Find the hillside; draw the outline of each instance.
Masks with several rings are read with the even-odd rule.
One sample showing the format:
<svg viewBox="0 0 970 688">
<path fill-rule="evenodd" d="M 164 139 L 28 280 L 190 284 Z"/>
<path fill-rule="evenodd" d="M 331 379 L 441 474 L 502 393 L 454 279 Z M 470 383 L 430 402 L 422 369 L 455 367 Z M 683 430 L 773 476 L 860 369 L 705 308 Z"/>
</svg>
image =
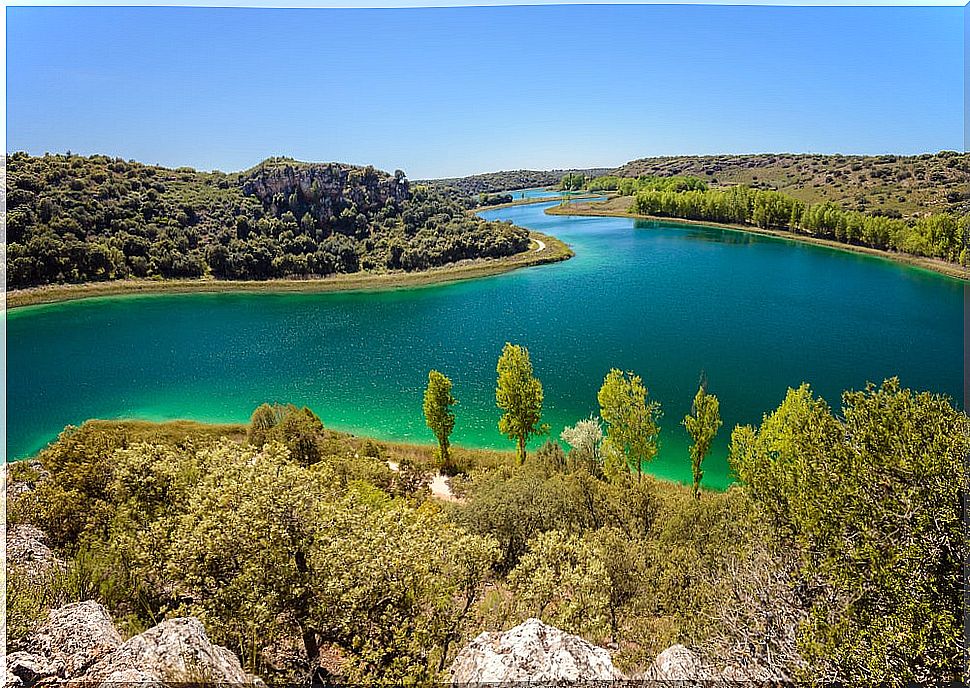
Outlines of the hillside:
<svg viewBox="0 0 970 688">
<path fill-rule="evenodd" d="M 457 178 L 447 178 L 428 180 L 422 182 L 432 187 L 453 192 L 465 197 L 486 193 L 558 185 L 563 176 L 570 173 L 577 173 L 593 177 L 608 173 L 608 168 L 592 168 L 588 169 L 553 170 L 548 171 L 522 170 L 493 172 Z"/>
<path fill-rule="evenodd" d="M 188 168 L 172 169 L 104 156 L 46 155 L 40 158 L 17 152 L 7 158 L 7 193 L 8 287 L 13 289 L 55 283 L 77 283 L 130 278 L 186 278 L 207 276 L 230 280 L 311 277 L 366 271 L 418 271 L 467 259 L 510 256 L 528 249 L 528 232 L 505 223 L 488 222 L 469 215 L 463 203 L 439 190 L 410 184 L 401 170 L 392 175 L 377 169 L 336 163 L 305 163 L 283 158 L 273 158 L 239 173 L 201 172 Z"/>
<path fill-rule="evenodd" d="M 964 672 L 962 563 L 968 555 L 960 508 L 970 480 L 966 464 L 970 419 L 943 397 L 903 388 L 893 379 L 843 394 L 841 408 L 831 408 L 806 385 L 790 390 L 759 426 L 738 426 L 732 431 L 731 458 L 739 484 L 723 493 L 660 481 L 608 456 L 612 424 L 574 427 L 569 452 L 551 441 L 519 462 L 509 454 L 452 448 L 451 502 L 440 502 L 428 488 L 441 456 L 430 447 L 384 443 L 330 431 L 310 409 L 260 405 L 248 426 L 99 421 L 68 428 L 33 461 L 14 463 L 8 472 L 7 524 L 16 536 L 7 563 L 7 657 L 47 666 L 34 641 L 52 608 L 79 602 L 98 612 L 109 638 L 113 618 L 132 637 L 189 616 L 204 620 L 207 639 L 239 653 L 232 682 L 245 670 L 272 685 L 435 685 L 447 681 L 443 671 L 459 657 L 465 673 L 479 664 L 459 649 L 483 632 L 509 628 L 535 617 L 611 650 L 617 670 L 642 679 L 658 654 L 677 642 L 697 649 L 711 666 L 735 668 L 725 685 L 827 684 L 905 686 L 958 681 Z M 81 676 L 92 662 L 66 666 L 91 684 L 106 685 L 104 671 Z M 32 678 L 19 688 L 55 685 Z"/>
<path fill-rule="evenodd" d="M 757 188 L 781 191 L 806 203 L 834 202 L 849 210 L 902 217 L 947 211 L 963 214 L 970 212 L 970 154 L 945 151 L 939 153 L 914 156 L 886 155 L 882 156 L 783 154 L 654 157 L 633 160 L 611 172 L 622 177 L 651 176 L 697 176 L 710 183 L 720 185 L 742 184 Z"/>
</svg>

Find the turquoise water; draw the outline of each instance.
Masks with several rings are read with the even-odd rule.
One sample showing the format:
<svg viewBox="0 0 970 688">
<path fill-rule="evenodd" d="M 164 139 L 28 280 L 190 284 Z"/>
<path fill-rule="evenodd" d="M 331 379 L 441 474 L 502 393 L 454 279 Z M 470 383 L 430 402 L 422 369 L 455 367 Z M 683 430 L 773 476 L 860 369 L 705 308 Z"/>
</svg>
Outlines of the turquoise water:
<svg viewBox="0 0 970 688">
<path fill-rule="evenodd" d="M 527 189 L 506 192 L 515 200 L 546 198 L 559 198 L 561 194 L 559 191 L 550 191 L 543 188 L 533 188 Z"/>
<path fill-rule="evenodd" d="M 8 314 L 8 454 L 15 459 L 34 453 L 66 426 L 92 417 L 191 418 L 208 421 L 244 421 L 261 401 L 291 402 L 311 406 L 329 426 L 391 439 L 433 442 L 421 415 L 421 396 L 429 367 L 450 375 L 459 401 L 454 441 L 471 446 L 512 447 L 497 431 L 494 398 L 495 362 L 506 340 L 527 345 L 545 389 L 545 417 L 557 437 L 562 428 L 596 410 L 596 392 L 610 366 L 637 371 L 663 407 L 662 454 L 650 470 L 664 477 L 688 480 L 687 438 L 679 424 L 691 402 L 701 370 L 707 374 L 710 390 L 720 397 L 725 424 L 707 467 L 706 484 L 723 487 L 730 481 L 725 460 L 729 429 L 737 423 L 756 422 L 782 400 L 787 387 L 806 381 L 834 404 L 840 391 L 897 374 L 908 387 L 961 394 L 963 285 L 958 281 L 872 257 L 730 231 L 639 222 L 631 219 L 547 216 L 541 203 L 482 213 L 558 236 L 574 247 L 575 259 L 459 284 L 396 291 L 329 294 L 204 294 L 107 298 L 20 309 Z"/>
</svg>

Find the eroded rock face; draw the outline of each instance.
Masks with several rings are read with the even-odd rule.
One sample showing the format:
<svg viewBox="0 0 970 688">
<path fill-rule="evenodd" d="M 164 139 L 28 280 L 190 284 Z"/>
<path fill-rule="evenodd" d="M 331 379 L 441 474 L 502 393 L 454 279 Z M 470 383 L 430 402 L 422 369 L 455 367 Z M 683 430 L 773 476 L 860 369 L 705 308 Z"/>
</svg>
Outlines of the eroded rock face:
<svg viewBox="0 0 970 688">
<path fill-rule="evenodd" d="M 50 611 L 47 620 L 31 633 L 27 641 L 28 648 L 32 653 L 63 664 L 65 678 L 73 678 L 82 675 L 88 668 L 121 645 L 122 641 L 105 607 L 93 601 L 85 601 L 64 606 Z"/>
<path fill-rule="evenodd" d="M 648 677 L 653 680 L 664 681 L 695 681 L 709 678 L 708 674 L 700 659 L 694 652 L 682 645 L 677 644 L 668 648 L 659 654 L 648 671 Z"/>
<path fill-rule="evenodd" d="M 127 681 L 136 676 L 156 682 L 197 682 L 231 684 L 248 684 L 254 681 L 241 667 L 238 658 L 226 648 L 211 643 L 201 622 L 193 617 L 168 619 L 143 633 L 133 637 L 102 658 L 84 673 L 84 683 L 99 683 Z"/>
<path fill-rule="evenodd" d="M 312 209 L 312 214 L 318 219 L 328 219 L 341 211 L 340 207 L 346 203 L 354 203 L 360 212 L 374 212 L 382 208 L 389 199 L 399 205 L 409 197 L 409 185 L 403 174 L 390 175 L 371 167 L 358 167 L 336 163 L 322 164 L 284 164 L 264 166 L 254 170 L 250 178 L 243 182 L 243 194 L 255 196 L 267 206 L 273 206 L 276 195 L 280 194 L 288 199 L 295 194 L 302 206 Z"/>
<path fill-rule="evenodd" d="M 26 652 L 14 652 L 6 655 L 6 686 L 30 686 L 47 679 L 64 677 L 65 667 L 62 661 Z"/>
<path fill-rule="evenodd" d="M 613 665 L 609 652 L 580 638 L 543 623 L 533 618 L 503 633 L 482 633 L 458 654 L 450 670 L 452 683 L 571 682 L 619 680 L 625 678 Z"/>
<path fill-rule="evenodd" d="M 123 642 L 104 607 L 92 600 L 53 609 L 46 620 L 27 639 L 28 651 L 8 654 L 6 658 L 6 688 L 29 688 L 63 682 L 108 688 L 122 684 L 138 684 L 140 688 L 185 682 L 262 686 L 262 681 L 244 672 L 237 657 L 226 648 L 214 644 L 208 639 L 201 621 L 192 617 L 170 619 Z"/>
<path fill-rule="evenodd" d="M 6 547 L 7 565 L 20 567 L 24 571 L 32 578 L 40 578 L 55 566 L 59 567 L 63 566 L 63 562 L 57 558 L 47 544 L 47 537 L 45 533 L 35 526 L 23 524 L 9 526 L 6 532 Z"/>
<path fill-rule="evenodd" d="M 8 465 L 7 471 L 6 492 L 8 503 L 32 491 L 39 482 L 47 478 L 50 474 L 36 458 Z"/>
</svg>

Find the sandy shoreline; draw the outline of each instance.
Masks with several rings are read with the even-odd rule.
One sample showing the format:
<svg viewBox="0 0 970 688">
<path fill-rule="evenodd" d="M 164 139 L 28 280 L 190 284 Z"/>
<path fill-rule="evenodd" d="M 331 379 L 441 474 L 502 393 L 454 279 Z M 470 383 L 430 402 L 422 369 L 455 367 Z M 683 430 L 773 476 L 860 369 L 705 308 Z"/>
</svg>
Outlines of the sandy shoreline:
<svg viewBox="0 0 970 688">
<path fill-rule="evenodd" d="M 205 279 L 154 280 L 122 280 L 79 284 L 51 285 L 11 291 L 6 293 L 6 306 L 9 311 L 29 306 L 90 298 L 151 294 L 220 293 L 226 292 L 317 293 L 344 291 L 389 290 L 435 285 L 501 274 L 515 269 L 565 260 L 575 255 L 567 245 L 554 237 L 530 230 L 530 239 L 545 250 L 537 251 L 531 248 L 515 255 L 496 259 L 477 259 L 414 273 L 358 273 L 339 275 L 316 279 L 283 279 L 259 281 L 240 281 Z"/>
</svg>

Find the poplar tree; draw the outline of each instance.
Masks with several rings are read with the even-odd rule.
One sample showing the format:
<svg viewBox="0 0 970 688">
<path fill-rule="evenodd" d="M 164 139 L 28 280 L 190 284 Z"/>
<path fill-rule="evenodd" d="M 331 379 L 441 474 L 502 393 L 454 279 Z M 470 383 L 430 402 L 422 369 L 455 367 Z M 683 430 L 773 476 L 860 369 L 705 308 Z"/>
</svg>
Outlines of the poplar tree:
<svg viewBox="0 0 970 688">
<path fill-rule="evenodd" d="M 499 430 L 517 443 L 517 457 L 520 464 L 525 462 L 526 454 L 526 443 L 531 436 L 546 434 L 550 426 L 540 423 L 543 403 L 543 391 L 541 383 L 534 375 L 528 350 L 524 347 L 506 343 L 497 365 L 496 405 L 504 412 L 498 423 Z"/>
<path fill-rule="evenodd" d="M 436 370 L 430 370 L 428 377 L 428 383 L 424 393 L 423 408 L 426 423 L 436 437 L 439 443 L 439 455 L 442 468 L 450 468 L 449 437 L 455 425 L 455 416 L 451 408 L 458 401 L 452 395 L 452 382 L 448 377 Z"/>
<path fill-rule="evenodd" d="M 703 476 L 702 463 L 712 444 L 713 440 L 722 424 L 719 412 L 719 401 L 716 396 L 708 394 L 706 390 L 706 380 L 702 378 L 693 402 L 691 412 L 684 418 L 682 422 L 693 441 L 689 451 L 692 465 L 693 483 L 693 494 L 696 499 L 700 499 L 700 484 Z"/>
<path fill-rule="evenodd" d="M 632 373 L 624 373 L 617 369 L 611 369 L 605 378 L 597 397 L 601 409 L 600 414 L 607 426 L 606 437 L 603 444 L 605 463 L 604 468 L 608 475 L 616 476 L 624 468 L 631 473 L 635 472 L 642 476 L 643 464 L 655 458 L 659 445 L 659 430 L 658 421 L 660 414 L 659 402 L 646 402 L 647 390 L 639 376 Z"/>
</svg>

